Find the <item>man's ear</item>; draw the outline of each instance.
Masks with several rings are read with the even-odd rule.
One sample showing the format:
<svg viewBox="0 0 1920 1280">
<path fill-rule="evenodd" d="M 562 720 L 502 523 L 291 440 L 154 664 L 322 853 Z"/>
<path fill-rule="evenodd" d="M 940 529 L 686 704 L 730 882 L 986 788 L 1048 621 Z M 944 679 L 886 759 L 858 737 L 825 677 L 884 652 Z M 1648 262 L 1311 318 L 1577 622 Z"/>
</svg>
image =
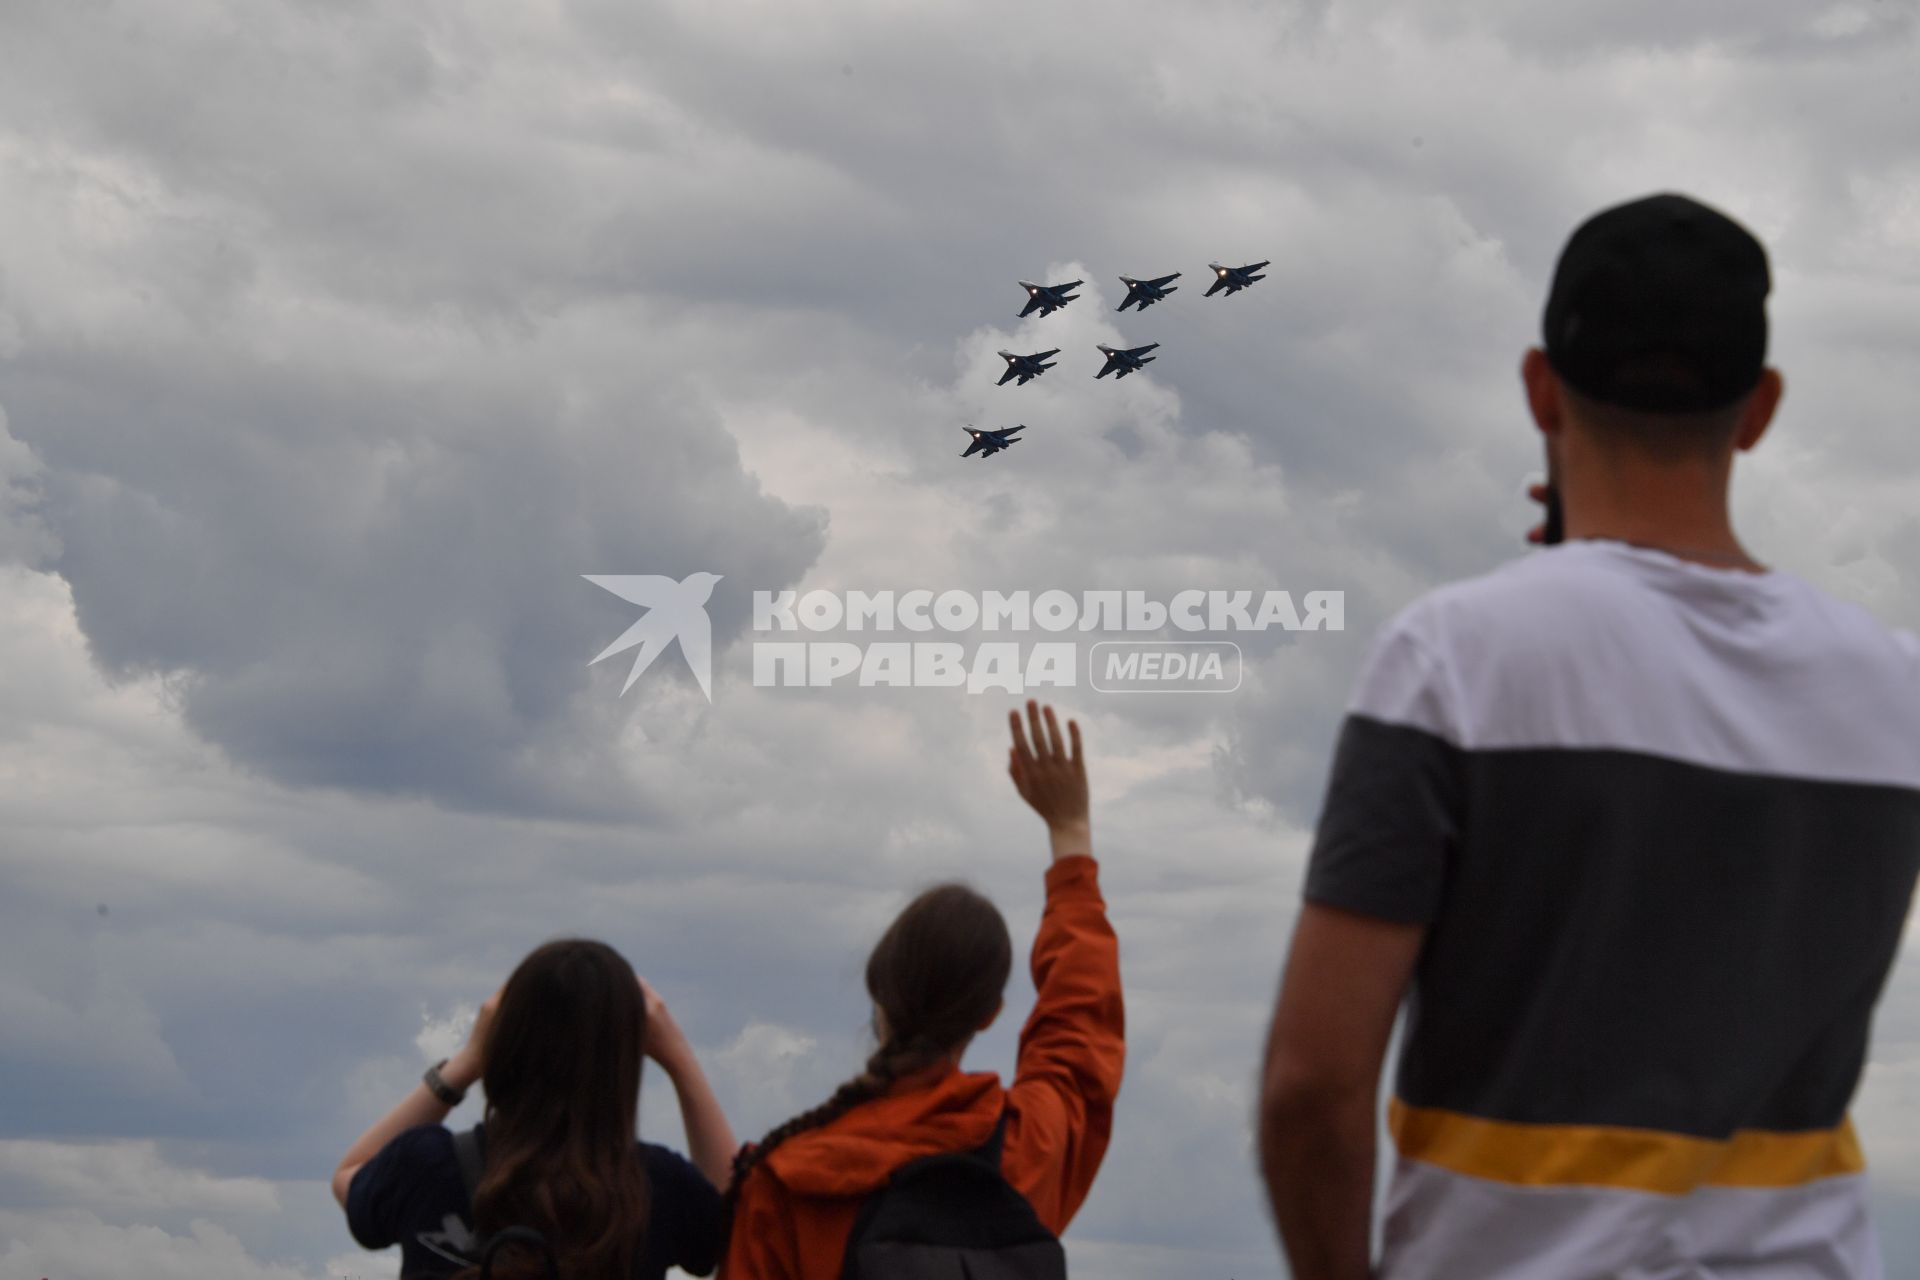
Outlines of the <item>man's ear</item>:
<svg viewBox="0 0 1920 1280">
<path fill-rule="evenodd" d="M 1735 437 L 1735 448 L 1739 451 L 1747 451 L 1754 447 L 1764 435 L 1773 418 L 1784 392 L 1784 380 L 1777 370 L 1770 367 L 1764 369 L 1743 413 Z"/>
<path fill-rule="evenodd" d="M 976 1032 L 984 1032 L 996 1021 L 1004 1006 L 1004 998 L 998 1001 L 992 1013 L 976 1028 Z"/>
<path fill-rule="evenodd" d="M 1542 349 L 1533 346 L 1525 353 L 1520 371 L 1529 408 L 1538 429 L 1544 434 L 1551 436 L 1559 432 L 1564 422 L 1563 398 L 1558 378 Z"/>
</svg>

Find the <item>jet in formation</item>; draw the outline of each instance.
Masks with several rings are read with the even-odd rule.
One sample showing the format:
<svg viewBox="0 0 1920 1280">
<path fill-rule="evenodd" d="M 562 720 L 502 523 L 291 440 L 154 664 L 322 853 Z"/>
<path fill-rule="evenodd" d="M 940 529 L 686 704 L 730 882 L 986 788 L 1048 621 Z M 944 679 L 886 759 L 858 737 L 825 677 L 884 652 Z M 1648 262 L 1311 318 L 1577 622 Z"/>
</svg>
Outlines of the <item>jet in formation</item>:
<svg viewBox="0 0 1920 1280">
<path fill-rule="evenodd" d="M 1165 300 L 1166 296 L 1178 288 L 1169 283 L 1180 277 L 1181 273 L 1177 272 L 1150 280 L 1139 280 L 1124 276 L 1118 277 L 1128 288 L 1127 296 L 1115 310 L 1124 312 L 1129 305 L 1138 304 L 1139 309 L 1143 311 L 1153 303 Z"/>
<path fill-rule="evenodd" d="M 984 459 L 1021 441 L 1015 435 L 1026 428 L 1024 423 L 1014 427 L 993 431 L 984 431 L 970 427 L 963 428 L 972 438 L 968 447 L 960 456 L 964 458 L 979 453 Z"/>
<path fill-rule="evenodd" d="M 1007 362 L 1007 368 L 996 385 L 1004 385 L 1011 379 L 1018 378 L 1017 385 L 1025 385 L 1029 380 L 1040 377 L 1045 370 L 1054 367 L 1054 363 L 1047 358 L 1059 354 L 1059 348 L 1027 355 L 1018 355 L 1002 349 L 998 354 Z"/>
<path fill-rule="evenodd" d="M 1235 268 L 1224 266 L 1216 262 L 1208 264 L 1216 273 L 1216 279 L 1204 296 L 1210 296 L 1224 289 L 1228 295 L 1249 287 L 1255 282 L 1265 278 L 1263 274 L 1254 274 L 1269 265 L 1267 260 Z"/>
<path fill-rule="evenodd" d="M 1039 285 L 1025 281 L 1018 282 L 1028 292 L 1029 300 L 1018 316 L 1025 317 L 1037 311 L 1044 317 L 1064 307 L 1076 298 L 1072 291 L 1084 282 L 1077 280 L 1057 285 Z"/>
<path fill-rule="evenodd" d="M 1095 378 L 1104 378 L 1109 372 L 1115 372 L 1118 379 L 1122 379 L 1130 373 L 1138 371 L 1158 357 L 1144 354 L 1157 348 L 1160 343 L 1152 343 L 1137 348 L 1121 349 L 1098 345 L 1097 349 L 1106 356 L 1106 363 Z"/>
</svg>

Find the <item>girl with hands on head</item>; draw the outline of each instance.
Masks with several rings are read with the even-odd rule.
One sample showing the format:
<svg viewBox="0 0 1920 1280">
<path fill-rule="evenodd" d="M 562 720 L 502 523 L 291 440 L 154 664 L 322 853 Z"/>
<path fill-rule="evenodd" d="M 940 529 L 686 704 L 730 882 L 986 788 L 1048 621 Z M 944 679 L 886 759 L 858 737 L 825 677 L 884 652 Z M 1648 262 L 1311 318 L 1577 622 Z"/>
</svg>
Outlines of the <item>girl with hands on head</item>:
<svg viewBox="0 0 1920 1280">
<path fill-rule="evenodd" d="M 355 1238 L 370 1250 L 401 1245 L 401 1277 L 472 1276 L 486 1239 L 511 1227 L 531 1228 L 545 1238 L 566 1276 L 653 1280 L 674 1265 L 699 1276 L 712 1272 L 723 1246 L 724 1214 L 720 1192 L 734 1148 L 733 1134 L 684 1035 L 663 1002 L 616 951 L 602 943 L 576 939 L 547 943 L 525 958 L 502 988 L 483 1003 L 466 1044 L 353 1144 L 331 1182 Z M 643 1058 L 653 1058 L 675 1086 L 694 1161 L 635 1138 Z M 456 1137 L 442 1122 L 475 1082 L 485 1086 L 484 1123 Z M 500 1280 L 541 1273 L 534 1256 L 521 1250 L 495 1259 Z"/>
<path fill-rule="evenodd" d="M 734 1206 L 723 1280 L 838 1280 L 861 1207 L 905 1164 L 930 1155 L 980 1151 L 1000 1131 L 1000 1170 L 1050 1232 L 1064 1231 L 1089 1191 L 1106 1151 L 1124 1062 L 1124 1016 L 1115 936 L 1107 920 L 1091 846 L 1087 779 L 1077 724 L 1063 738 L 1054 710 L 1028 702 L 1025 727 L 1018 712 L 1011 717 L 1010 774 L 1020 795 L 1047 824 L 1053 857 L 1045 876 L 1046 903 L 1029 961 L 1038 997 L 1020 1035 L 1015 1078 L 1004 1086 L 996 1073 L 960 1070 L 971 1039 L 998 1018 L 1013 951 L 1005 921 L 992 902 L 963 884 L 941 884 L 916 896 L 885 931 L 868 958 L 865 974 L 877 1046 L 860 1071 L 820 1105 L 779 1126 L 740 1154 L 730 1193 Z"/>
</svg>

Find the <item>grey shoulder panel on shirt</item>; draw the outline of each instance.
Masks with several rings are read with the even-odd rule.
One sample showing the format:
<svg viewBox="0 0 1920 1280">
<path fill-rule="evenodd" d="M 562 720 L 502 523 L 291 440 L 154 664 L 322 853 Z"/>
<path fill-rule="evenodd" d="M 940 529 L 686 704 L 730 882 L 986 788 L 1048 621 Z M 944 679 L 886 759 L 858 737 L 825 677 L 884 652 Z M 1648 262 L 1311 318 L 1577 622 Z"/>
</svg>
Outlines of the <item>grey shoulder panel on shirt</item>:
<svg viewBox="0 0 1920 1280">
<path fill-rule="evenodd" d="M 1354 713 L 1344 721 L 1310 859 L 1304 892 L 1308 900 L 1376 918 L 1405 923 L 1429 923 L 1440 905 L 1447 848 L 1459 833 L 1463 753 L 1435 733 Z"/>
</svg>

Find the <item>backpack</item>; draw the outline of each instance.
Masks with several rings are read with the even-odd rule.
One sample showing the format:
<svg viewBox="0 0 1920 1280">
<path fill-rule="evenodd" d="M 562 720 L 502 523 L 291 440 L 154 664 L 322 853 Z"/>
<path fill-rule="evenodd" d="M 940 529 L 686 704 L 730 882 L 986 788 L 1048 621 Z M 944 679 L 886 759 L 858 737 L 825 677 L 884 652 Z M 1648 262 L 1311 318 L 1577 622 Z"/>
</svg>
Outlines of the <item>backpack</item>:
<svg viewBox="0 0 1920 1280">
<path fill-rule="evenodd" d="M 894 1172 L 886 1185 L 866 1200 L 851 1230 L 840 1280 L 1066 1280 L 1066 1255 L 1056 1236 L 1039 1219 L 1030 1202 L 1007 1181 L 1000 1167 L 1006 1121 L 1004 1111 L 988 1143 L 977 1150 L 938 1154 L 911 1161 Z"/>
<path fill-rule="evenodd" d="M 533 1248 L 543 1255 L 547 1280 L 558 1280 L 557 1263 L 550 1245 L 541 1233 L 531 1228 L 522 1226 L 505 1228 L 485 1240 L 480 1252 L 480 1280 L 492 1280 L 493 1260 L 501 1246 L 513 1244 Z M 461 1180 L 471 1205 L 477 1192 L 484 1166 L 484 1154 L 481 1132 L 477 1127 L 454 1134 L 453 1142 Z"/>
</svg>

